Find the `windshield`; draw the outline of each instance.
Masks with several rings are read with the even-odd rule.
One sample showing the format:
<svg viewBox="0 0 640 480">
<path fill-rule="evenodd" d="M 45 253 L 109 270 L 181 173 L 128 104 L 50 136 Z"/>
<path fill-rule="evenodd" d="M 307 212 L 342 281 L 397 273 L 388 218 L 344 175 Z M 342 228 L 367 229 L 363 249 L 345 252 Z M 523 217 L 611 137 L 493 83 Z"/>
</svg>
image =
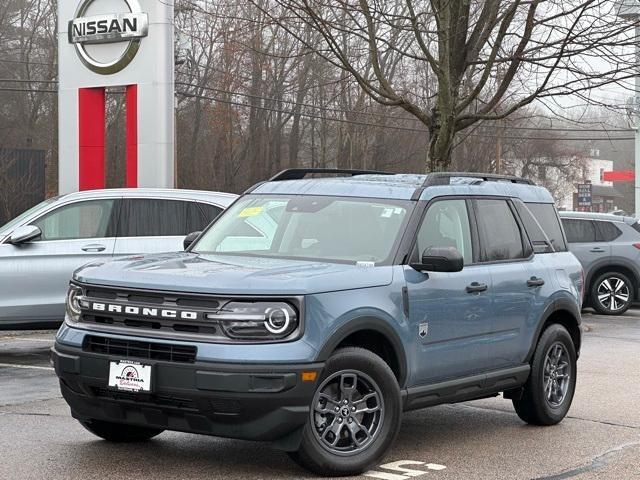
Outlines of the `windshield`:
<svg viewBox="0 0 640 480">
<path fill-rule="evenodd" d="M 52 197 L 38 204 L 27 210 L 20 215 L 15 218 L 4 225 L 0 227 L 0 237 L 1 237 L 12 232 L 15 227 L 20 225 L 24 220 L 34 213 L 48 205 L 56 201 L 60 197 Z"/>
<path fill-rule="evenodd" d="M 258 256 L 349 263 L 366 262 L 381 263 L 389 260 L 405 224 L 412 202 L 404 201 L 353 198 L 348 197 L 248 195 L 242 198 L 226 211 L 195 245 L 192 251 L 199 253 L 209 253 Z"/>
</svg>

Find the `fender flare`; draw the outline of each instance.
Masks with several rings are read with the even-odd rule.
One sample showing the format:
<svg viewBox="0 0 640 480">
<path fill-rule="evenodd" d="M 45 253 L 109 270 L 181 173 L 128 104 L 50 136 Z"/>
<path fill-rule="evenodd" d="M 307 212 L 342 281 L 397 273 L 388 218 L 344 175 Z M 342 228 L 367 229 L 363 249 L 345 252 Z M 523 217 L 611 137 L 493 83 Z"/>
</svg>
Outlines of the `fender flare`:
<svg viewBox="0 0 640 480">
<path fill-rule="evenodd" d="M 317 361 L 326 361 L 340 343 L 350 335 L 359 331 L 370 330 L 374 331 L 384 336 L 390 343 L 398 360 L 399 372 L 398 382 L 401 389 L 404 388 L 408 374 L 406 353 L 403 342 L 398 334 L 388 322 L 377 317 L 373 316 L 362 316 L 349 320 L 333 332 L 330 336 L 324 343 L 319 352 L 317 357 Z"/>
<path fill-rule="evenodd" d="M 544 326 L 551 315 L 559 311 L 565 311 L 570 313 L 575 320 L 578 330 L 580 343 L 576 347 L 576 354 L 579 355 L 579 350 L 582 344 L 580 327 L 581 323 L 581 309 L 575 301 L 567 298 L 562 297 L 556 299 L 549 303 L 545 309 L 535 332 L 534 339 L 525 359 L 526 364 L 530 362 L 536 348 Z"/>
</svg>

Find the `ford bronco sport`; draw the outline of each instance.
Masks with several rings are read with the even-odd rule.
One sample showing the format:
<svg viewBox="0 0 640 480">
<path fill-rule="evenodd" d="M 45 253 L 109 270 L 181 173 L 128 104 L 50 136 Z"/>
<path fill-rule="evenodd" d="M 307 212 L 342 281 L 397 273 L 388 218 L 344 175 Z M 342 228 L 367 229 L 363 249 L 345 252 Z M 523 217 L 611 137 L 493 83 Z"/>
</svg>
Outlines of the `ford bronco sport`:
<svg viewBox="0 0 640 480">
<path fill-rule="evenodd" d="M 73 416 L 89 431 L 109 441 L 143 441 L 170 430 L 272 442 L 303 466 L 321 475 L 356 475 L 378 462 L 394 441 L 403 411 L 499 395 L 511 400 L 520 419 L 533 425 L 552 425 L 561 421 L 571 405 L 576 382 L 576 361 L 581 342 L 580 315 L 583 280 L 579 261 L 569 252 L 552 198 L 545 189 L 518 178 L 472 174 L 395 175 L 357 171 L 288 170 L 246 192 L 203 233 L 188 238 L 186 251 L 137 257 L 87 265 L 74 273 L 67 299 L 67 315 L 52 352 L 56 372 Z"/>
</svg>

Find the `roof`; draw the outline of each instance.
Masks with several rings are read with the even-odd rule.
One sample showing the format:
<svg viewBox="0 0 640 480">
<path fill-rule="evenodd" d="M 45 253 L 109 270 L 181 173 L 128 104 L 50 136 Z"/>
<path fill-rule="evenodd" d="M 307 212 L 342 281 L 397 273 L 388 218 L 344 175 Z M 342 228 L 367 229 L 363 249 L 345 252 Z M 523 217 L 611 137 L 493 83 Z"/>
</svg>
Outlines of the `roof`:
<svg viewBox="0 0 640 480">
<path fill-rule="evenodd" d="M 237 195 L 223 192 L 214 192 L 197 190 L 160 188 L 119 188 L 115 189 L 89 190 L 60 195 L 59 199 L 64 201 L 77 200 L 91 198 L 135 197 L 164 198 L 177 198 L 199 200 L 227 206 L 234 201 Z"/>
<path fill-rule="evenodd" d="M 636 218 L 630 216 L 626 216 L 603 213 L 591 212 L 565 211 L 558 212 L 562 218 L 568 218 L 585 219 L 607 221 L 625 223 L 631 225 L 637 222 Z"/>
<path fill-rule="evenodd" d="M 360 175 L 341 177 L 307 178 L 295 180 L 285 180 L 264 182 L 256 187 L 251 193 L 262 194 L 341 196 L 410 200 L 427 179 L 427 174 L 391 174 L 387 175 L 369 174 Z M 435 185 L 426 187 L 419 198 L 424 201 L 442 195 L 467 195 L 471 194 L 484 196 L 489 195 L 517 197 L 526 202 L 553 203 L 553 198 L 545 188 L 532 185 L 502 181 L 486 181 L 476 178 L 457 177 L 452 176 L 449 185 Z"/>
</svg>

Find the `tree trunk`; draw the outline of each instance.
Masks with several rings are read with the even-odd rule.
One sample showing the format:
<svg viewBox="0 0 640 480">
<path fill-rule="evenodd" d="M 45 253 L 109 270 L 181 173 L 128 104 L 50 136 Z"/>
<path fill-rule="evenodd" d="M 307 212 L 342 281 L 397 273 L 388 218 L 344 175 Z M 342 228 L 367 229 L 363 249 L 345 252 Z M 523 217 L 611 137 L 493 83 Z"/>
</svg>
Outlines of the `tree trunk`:
<svg viewBox="0 0 640 480">
<path fill-rule="evenodd" d="M 453 115 L 442 117 L 434 112 L 434 118 L 433 125 L 430 129 L 430 135 L 429 148 L 426 165 L 426 172 L 440 172 L 449 170 L 452 159 L 452 150 L 456 132 L 455 127 L 455 121 Z"/>
</svg>

